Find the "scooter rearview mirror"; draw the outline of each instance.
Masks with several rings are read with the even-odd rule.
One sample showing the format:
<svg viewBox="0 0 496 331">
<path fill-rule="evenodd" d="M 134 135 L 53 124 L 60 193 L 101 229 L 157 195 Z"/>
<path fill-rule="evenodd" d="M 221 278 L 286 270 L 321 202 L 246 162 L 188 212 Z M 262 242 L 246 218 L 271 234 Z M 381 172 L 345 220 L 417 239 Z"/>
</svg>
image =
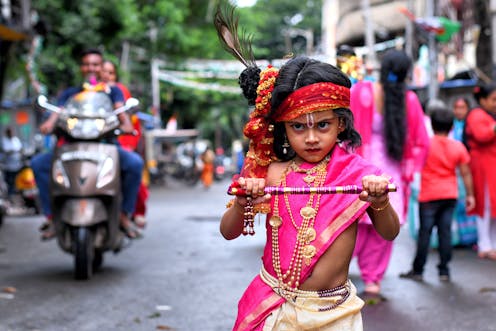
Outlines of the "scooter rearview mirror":
<svg viewBox="0 0 496 331">
<path fill-rule="evenodd" d="M 37 99 L 37 101 L 38 105 L 42 106 L 47 103 L 47 97 L 44 95 L 39 95 Z"/>
<path fill-rule="evenodd" d="M 37 99 L 37 103 L 41 108 L 54 112 L 58 113 L 60 112 L 60 108 L 56 106 L 49 103 L 47 97 L 44 95 L 39 95 Z"/>
<path fill-rule="evenodd" d="M 129 98 L 126 102 L 125 104 L 127 108 L 131 108 L 135 107 L 139 105 L 139 100 L 135 98 Z"/>
</svg>

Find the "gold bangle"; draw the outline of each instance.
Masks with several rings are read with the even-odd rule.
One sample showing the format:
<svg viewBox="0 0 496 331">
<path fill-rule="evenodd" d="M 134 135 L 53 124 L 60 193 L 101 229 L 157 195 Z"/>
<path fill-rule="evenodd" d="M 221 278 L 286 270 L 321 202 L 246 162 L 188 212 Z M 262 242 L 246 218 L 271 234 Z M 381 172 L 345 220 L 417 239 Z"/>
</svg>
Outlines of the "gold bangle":
<svg viewBox="0 0 496 331">
<path fill-rule="evenodd" d="M 371 205 L 373 204 L 370 204 L 370 208 L 371 208 L 375 211 L 381 211 L 387 208 L 390 204 L 389 198 L 387 198 L 386 203 L 381 207 L 376 208 Z"/>
</svg>

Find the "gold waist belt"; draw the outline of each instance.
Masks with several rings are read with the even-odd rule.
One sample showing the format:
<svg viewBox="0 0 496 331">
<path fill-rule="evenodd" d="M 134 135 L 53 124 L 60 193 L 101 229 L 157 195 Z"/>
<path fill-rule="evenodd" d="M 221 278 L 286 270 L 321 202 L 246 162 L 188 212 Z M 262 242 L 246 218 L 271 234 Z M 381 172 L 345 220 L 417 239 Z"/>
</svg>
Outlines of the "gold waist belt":
<svg viewBox="0 0 496 331">
<path fill-rule="evenodd" d="M 347 300 L 350 295 L 350 282 L 348 281 L 344 284 L 336 287 L 332 289 L 316 291 L 306 291 L 295 288 L 291 288 L 284 284 L 280 284 L 279 280 L 273 276 L 262 266 L 260 273 L 261 280 L 272 288 L 274 292 L 284 298 L 290 303 L 296 306 L 300 306 L 297 302 L 305 302 L 297 299 L 317 299 L 323 303 L 325 302 L 326 305 L 318 308 L 317 311 L 327 311 L 335 308 Z M 308 307 L 299 307 L 302 308 L 308 309 Z"/>
</svg>

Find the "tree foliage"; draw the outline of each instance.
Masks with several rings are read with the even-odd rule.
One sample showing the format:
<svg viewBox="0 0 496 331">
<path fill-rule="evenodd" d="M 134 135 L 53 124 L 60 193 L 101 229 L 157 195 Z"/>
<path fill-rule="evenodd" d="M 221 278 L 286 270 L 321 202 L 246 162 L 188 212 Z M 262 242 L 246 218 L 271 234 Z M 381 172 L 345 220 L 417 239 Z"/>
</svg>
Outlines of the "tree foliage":
<svg viewBox="0 0 496 331">
<path fill-rule="evenodd" d="M 31 2 L 46 29 L 42 51 L 36 60 L 40 69 L 38 76 L 54 95 L 63 87 L 79 83 L 78 54 L 87 47 L 99 47 L 108 58 L 116 60 L 126 58 L 127 62 L 120 63 L 128 70 L 120 75 L 134 95 L 140 98 L 145 105 L 151 104 L 150 70 L 151 58 L 160 58 L 178 69 L 184 60 L 192 58 L 213 59 L 232 59 L 220 46 L 212 21 L 215 8 L 222 0 L 78 0 L 38 0 Z M 259 0 L 255 6 L 248 8 L 239 8 L 240 26 L 253 35 L 254 52 L 257 58 L 280 58 L 291 52 L 299 54 L 304 52 L 306 41 L 298 37 L 292 39 L 292 49 L 287 49 L 283 33 L 287 28 L 312 29 L 314 33 L 314 40 L 319 40 L 321 0 L 309 0 L 296 2 L 291 0 Z M 241 136 L 241 123 L 247 112 L 246 103 L 241 96 L 223 94 L 219 92 L 207 92 L 175 87 L 169 84 L 161 84 L 161 104 L 165 105 L 162 115 L 164 120 L 173 113 L 180 113 L 179 119 L 184 127 L 201 127 L 208 136 L 221 125 L 229 138 Z"/>
</svg>

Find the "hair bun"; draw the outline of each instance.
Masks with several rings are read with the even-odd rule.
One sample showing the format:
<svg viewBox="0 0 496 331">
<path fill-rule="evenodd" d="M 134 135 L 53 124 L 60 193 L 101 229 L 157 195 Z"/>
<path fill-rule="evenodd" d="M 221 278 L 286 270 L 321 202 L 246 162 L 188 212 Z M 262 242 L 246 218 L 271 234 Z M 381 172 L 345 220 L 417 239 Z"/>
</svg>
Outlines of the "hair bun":
<svg viewBox="0 0 496 331">
<path fill-rule="evenodd" d="M 238 82 L 242 90 L 244 96 L 248 101 L 249 105 L 254 105 L 257 97 L 257 89 L 260 77 L 261 69 L 257 67 L 253 66 L 249 66 L 241 72 L 239 77 Z"/>
</svg>

